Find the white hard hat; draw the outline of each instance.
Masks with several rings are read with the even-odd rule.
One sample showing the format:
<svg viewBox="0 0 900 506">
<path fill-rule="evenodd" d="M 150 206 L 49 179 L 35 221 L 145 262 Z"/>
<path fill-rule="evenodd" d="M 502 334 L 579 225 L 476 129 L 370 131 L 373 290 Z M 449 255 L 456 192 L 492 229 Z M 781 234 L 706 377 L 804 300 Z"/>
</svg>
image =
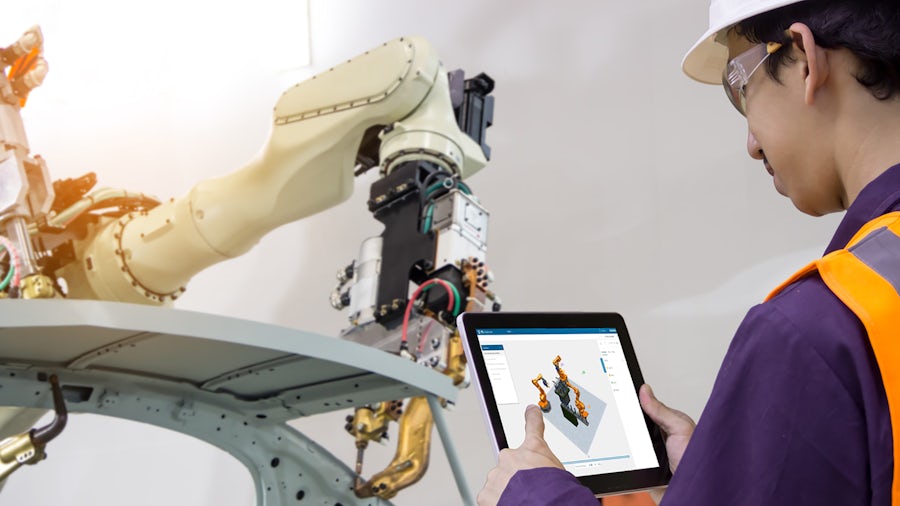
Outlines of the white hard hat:
<svg viewBox="0 0 900 506">
<path fill-rule="evenodd" d="M 739 22 L 759 14 L 804 0 L 711 0 L 709 11 L 709 29 L 694 45 L 685 56 L 682 63 L 682 70 L 690 77 L 701 82 L 711 84 L 720 84 L 723 71 L 727 63 L 728 51 L 723 38 L 719 38 L 731 27 Z"/>
</svg>

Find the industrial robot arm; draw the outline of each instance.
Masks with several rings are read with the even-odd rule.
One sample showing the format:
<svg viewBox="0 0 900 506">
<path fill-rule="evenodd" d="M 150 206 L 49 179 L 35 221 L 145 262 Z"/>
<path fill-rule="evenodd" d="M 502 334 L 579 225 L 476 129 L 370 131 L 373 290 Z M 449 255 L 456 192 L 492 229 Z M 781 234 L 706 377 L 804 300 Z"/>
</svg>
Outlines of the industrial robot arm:
<svg viewBox="0 0 900 506">
<path fill-rule="evenodd" d="M 499 301 L 488 288 L 491 277 L 485 263 L 488 212 L 463 181 L 486 165 L 490 150 L 483 140 L 493 114 L 492 79 L 482 74 L 466 81 L 461 71 L 445 72 L 433 48 L 422 38 L 406 37 L 388 42 L 285 91 L 274 107 L 271 135 L 256 157 L 232 173 L 196 184 L 186 196 L 164 202 L 143 194 L 106 188 L 89 193 L 96 182 L 94 174 L 51 183 L 43 159 L 30 155 L 20 112 L 28 93 L 46 74 L 40 31 L 34 28 L 14 45 L 0 51 L 0 60 L 12 70 L 0 74 L 0 282 L 0 297 L 46 298 L 60 296 L 162 305 L 177 299 L 193 276 L 213 264 L 243 254 L 271 230 L 334 206 L 348 198 L 354 187 L 354 176 L 377 166 L 382 177 L 372 184 L 368 206 L 374 217 L 385 225 L 382 235 L 364 241 L 359 258 L 342 270 L 331 303 L 337 309 L 348 308 L 350 324 L 340 337 L 397 353 L 449 375 L 458 386 L 466 385 L 466 363 L 454 318 L 461 312 L 499 308 Z M 397 453 L 385 470 L 356 485 L 357 495 L 388 498 L 420 479 L 427 468 L 432 416 L 426 400 L 411 399 L 401 417 L 399 403 L 359 407 L 346 427 L 358 445 L 357 472 L 361 474 L 362 454 L 368 443 L 385 438 L 390 420 L 400 422 Z"/>
<path fill-rule="evenodd" d="M 66 279 L 69 297 L 163 304 L 180 296 L 191 277 L 213 264 L 245 253 L 272 229 L 337 205 L 351 195 L 357 159 L 378 159 L 381 173 L 387 177 L 398 167 L 411 161 L 426 162 L 462 180 L 486 165 L 484 149 L 459 129 L 452 105 L 447 75 L 431 45 L 419 37 L 407 37 L 388 42 L 285 91 L 275 106 L 270 138 L 256 157 L 243 167 L 227 175 L 198 183 L 186 196 L 89 225 L 83 236 L 73 238 L 69 261 L 59 260 L 56 276 Z M 20 199 L 8 207 L 31 223 L 56 225 L 53 214 L 31 208 L 26 213 Z M 61 231 L 39 226 L 37 242 L 47 244 L 60 243 Z M 38 255 L 29 255 L 21 237 L 14 246 L 27 257 L 22 262 L 36 264 Z M 367 146 L 378 145 L 377 155 L 359 152 L 367 135 Z M 17 112 L 18 104 L 5 103 L 9 113 Z M 38 181 L 22 193 L 33 193 Z M 379 142 L 371 142 L 377 131 Z"/>
</svg>

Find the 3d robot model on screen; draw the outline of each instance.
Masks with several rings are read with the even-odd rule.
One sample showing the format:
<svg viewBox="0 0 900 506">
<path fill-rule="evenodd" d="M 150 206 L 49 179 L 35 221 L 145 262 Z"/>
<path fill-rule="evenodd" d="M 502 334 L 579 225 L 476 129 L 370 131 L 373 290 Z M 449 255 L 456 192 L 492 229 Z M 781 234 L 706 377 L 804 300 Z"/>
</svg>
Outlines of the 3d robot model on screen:
<svg viewBox="0 0 900 506">
<path fill-rule="evenodd" d="M 570 383 L 567 375 L 560 365 L 562 359 L 558 354 L 552 362 L 557 372 L 558 378 L 553 380 L 553 391 L 559 397 L 560 403 L 560 408 L 564 417 L 575 426 L 579 426 L 579 421 L 585 425 L 589 425 L 588 418 L 589 414 L 580 398 L 580 392 L 578 388 Z M 543 388 L 549 388 L 549 384 L 542 374 L 538 374 L 536 378 L 532 379 L 532 384 L 539 390 L 539 400 L 538 405 L 545 414 L 551 412 L 551 405 Z M 572 406 L 572 401 L 570 397 L 570 391 L 575 392 L 574 409 Z"/>
<path fill-rule="evenodd" d="M 364 240 L 357 258 L 342 269 L 330 303 L 349 312 L 350 324 L 341 337 L 404 356 L 449 375 L 461 387 L 467 383 L 465 361 L 454 317 L 462 311 L 499 310 L 499 301 L 488 288 L 491 277 L 485 264 L 488 213 L 464 181 L 485 166 L 490 153 L 484 137 L 493 117 L 493 81 L 484 74 L 466 80 L 461 70 L 447 74 L 431 46 L 422 38 L 406 37 L 389 42 L 286 90 L 275 105 L 271 136 L 255 158 L 234 172 L 198 183 L 186 196 L 163 201 L 131 190 L 95 189 L 96 177 L 91 172 L 79 178 L 51 181 L 46 161 L 31 153 L 20 112 L 31 90 L 40 85 L 47 72 L 41 31 L 36 26 L 0 52 L 5 71 L 0 81 L 0 298 L 81 298 L 167 306 L 180 296 L 193 275 L 214 264 L 244 254 L 272 229 L 327 209 L 350 197 L 355 176 L 377 167 L 381 177 L 372 184 L 368 209 L 385 226 L 382 235 Z M 389 421 L 400 421 L 397 454 L 385 470 L 357 483 L 356 495 L 388 498 L 418 480 L 427 468 L 432 416 L 425 398 L 414 398 L 404 406 L 401 400 L 359 407 L 347 419 L 346 429 L 355 437 L 358 454 L 356 469 L 361 476 L 363 452 L 369 442 L 386 438 Z M 65 405 L 61 402 L 53 429 L 37 429 L 0 442 L 0 480 L 20 466 L 41 460 L 44 446 L 65 424 Z M 0 417 L 0 433 L 9 415 Z"/>
</svg>

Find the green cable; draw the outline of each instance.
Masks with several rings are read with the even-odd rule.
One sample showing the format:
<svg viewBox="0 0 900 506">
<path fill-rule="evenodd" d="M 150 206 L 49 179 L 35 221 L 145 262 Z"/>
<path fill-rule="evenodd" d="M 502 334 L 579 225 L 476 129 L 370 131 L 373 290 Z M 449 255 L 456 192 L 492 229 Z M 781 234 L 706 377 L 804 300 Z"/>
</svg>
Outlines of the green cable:
<svg viewBox="0 0 900 506">
<path fill-rule="evenodd" d="M 433 215 L 434 207 L 434 203 L 431 203 L 426 211 L 426 215 L 423 227 L 422 233 L 427 234 L 431 227 Z"/>
<path fill-rule="evenodd" d="M 431 195 L 430 194 L 444 186 L 443 185 L 443 182 L 439 182 L 432 185 L 425 190 L 425 196 L 426 198 Z"/>
<path fill-rule="evenodd" d="M 447 282 L 451 288 L 454 294 L 454 308 L 452 316 L 456 316 L 459 314 L 461 305 L 461 297 L 457 289 L 453 283 Z"/>
<path fill-rule="evenodd" d="M 431 222 L 433 214 L 434 205 L 433 201 L 426 211 L 426 216 L 423 228 L 422 233 L 427 233 L 431 227 Z M 443 187 L 443 182 L 439 182 L 432 185 L 425 190 L 425 197 L 427 198 L 437 190 Z M 472 194 L 470 189 L 466 184 L 461 181 L 456 181 L 456 187 L 464 193 L 468 195 Z"/>
<path fill-rule="evenodd" d="M 458 315 L 460 308 L 460 296 L 458 290 L 453 283 L 444 280 L 451 289 L 454 295 L 454 305 L 452 317 Z M 437 283 L 428 285 L 422 289 L 423 293 L 429 290 L 431 287 L 436 285 Z"/>
<path fill-rule="evenodd" d="M 12 260 L 12 255 L 10 252 L 9 256 L 10 260 L 10 267 L 8 273 L 0 284 L 0 291 L 5 290 L 8 286 L 14 276 L 15 270 L 15 266 Z M 0 251 L 9 251 L 4 245 L 0 244 Z"/>
<path fill-rule="evenodd" d="M 472 194 L 471 190 L 466 184 L 461 181 L 454 180 L 456 189 L 457 188 L 468 195 Z M 430 194 L 444 186 L 445 188 L 443 181 L 434 184 L 429 187 L 425 190 L 425 194 L 426 198 L 430 196 Z"/>
</svg>

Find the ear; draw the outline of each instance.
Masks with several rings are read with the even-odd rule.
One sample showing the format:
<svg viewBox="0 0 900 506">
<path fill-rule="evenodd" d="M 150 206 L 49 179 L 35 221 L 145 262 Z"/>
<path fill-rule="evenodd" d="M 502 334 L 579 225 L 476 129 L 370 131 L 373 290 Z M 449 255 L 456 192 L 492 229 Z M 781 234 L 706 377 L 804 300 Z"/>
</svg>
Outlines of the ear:
<svg viewBox="0 0 900 506">
<path fill-rule="evenodd" d="M 793 23 L 787 31 L 792 39 L 794 47 L 799 55 L 799 60 L 805 64 L 805 101 L 808 106 L 814 103 L 816 91 L 823 86 L 828 76 L 829 70 L 828 57 L 825 50 L 816 44 L 814 35 L 807 25 L 800 23 Z"/>
</svg>

